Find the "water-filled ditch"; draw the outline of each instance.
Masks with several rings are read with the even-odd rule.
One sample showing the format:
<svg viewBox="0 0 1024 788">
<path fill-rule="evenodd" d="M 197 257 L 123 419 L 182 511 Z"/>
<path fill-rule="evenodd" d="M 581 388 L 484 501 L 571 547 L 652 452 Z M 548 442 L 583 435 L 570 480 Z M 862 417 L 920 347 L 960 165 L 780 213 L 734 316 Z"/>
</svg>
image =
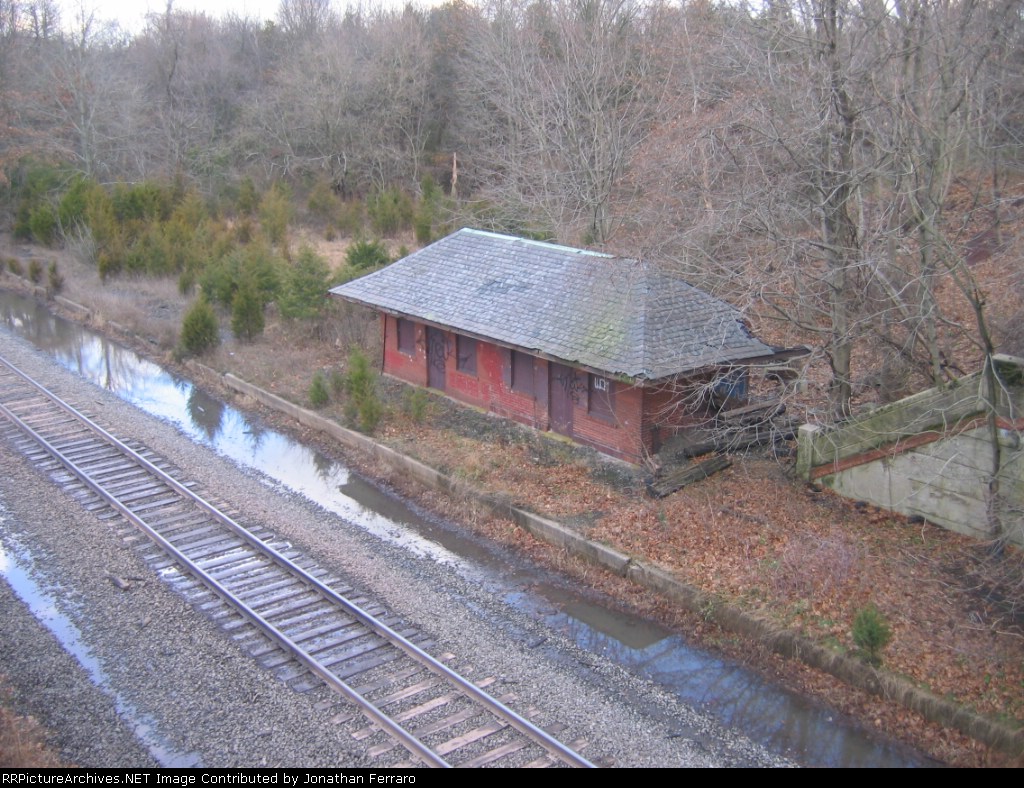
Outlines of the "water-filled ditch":
<svg viewBox="0 0 1024 788">
<path fill-rule="evenodd" d="M 538 619 L 584 649 L 617 662 L 756 741 L 803 764 L 818 766 L 926 766 L 927 760 L 901 746 L 876 739 L 833 711 L 777 686 L 737 664 L 719 658 L 654 623 L 607 608 L 561 584 L 553 583 L 545 572 L 508 561 L 489 546 L 421 512 L 316 451 L 264 425 L 129 350 L 89 330 L 54 315 L 33 300 L 8 292 L 0 292 L 0 320 L 6 329 L 35 344 L 68 369 L 151 414 L 174 424 L 180 431 L 243 466 L 259 471 L 272 483 L 305 496 L 354 525 L 425 558 L 442 562 L 487 588 L 495 596 Z M 16 560 L 8 556 L 5 566 L 24 567 L 19 577 L 31 576 L 31 555 L 21 555 Z M 13 584 L 11 571 L 0 571 Z"/>
</svg>

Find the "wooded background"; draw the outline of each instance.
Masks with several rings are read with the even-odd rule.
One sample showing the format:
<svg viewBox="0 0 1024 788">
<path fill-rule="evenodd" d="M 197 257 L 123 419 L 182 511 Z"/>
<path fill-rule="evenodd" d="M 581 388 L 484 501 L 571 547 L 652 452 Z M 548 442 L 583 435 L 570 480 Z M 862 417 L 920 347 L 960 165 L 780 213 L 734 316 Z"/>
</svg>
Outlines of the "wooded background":
<svg viewBox="0 0 1024 788">
<path fill-rule="evenodd" d="M 1024 115 L 1024 44 L 1021 0 L 772 0 L 758 4 L 621 0 L 506 0 L 390 10 L 335 6 L 327 0 L 283 0 L 274 20 L 178 12 L 171 3 L 134 35 L 99 20 L 84 4 L 74 18 L 60 18 L 55 0 L 0 0 L 0 155 L 11 214 L 36 210 L 24 200 L 53 203 L 56 244 L 100 229 L 56 210 L 71 183 L 172 183 L 224 214 L 271 189 L 333 232 L 362 234 L 365 221 L 353 205 L 427 206 L 417 217 L 416 238 L 423 243 L 451 228 L 472 225 L 653 259 L 743 309 L 768 340 L 809 343 L 830 372 L 820 418 L 847 415 L 858 392 L 872 389 L 884 400 L 979 369 L 993 352 L 1024 351 L 1020 249 Z M 61 176 L 32 191 L 28 162 L 58 164 Z M 262 226 L 273 244 L 283 241 L 264 212 Z M 377 235 L 401 231 L 400 222 L 374 225 Z"/>
</svg>

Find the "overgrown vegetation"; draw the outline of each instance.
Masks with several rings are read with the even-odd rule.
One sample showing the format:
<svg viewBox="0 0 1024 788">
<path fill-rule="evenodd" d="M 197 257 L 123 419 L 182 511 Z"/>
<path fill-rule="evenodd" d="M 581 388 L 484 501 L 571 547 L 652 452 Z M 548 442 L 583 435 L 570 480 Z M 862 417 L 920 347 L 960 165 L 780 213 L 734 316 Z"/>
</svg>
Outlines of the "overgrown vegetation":
<svg viewBox="0 0 1024 788">
<path fill-rule="evenodd" d="M 818 421 L 982 367 L 993 351 L 1024 348 L 1020 220 L 1024 162 L 1023 19 L 1015 3 L 751 4 L 568 3 L 557 0 L 540 6 L 515 2 L 493 7 L 468 4 L 317 19 L 300 45 L 278 24 L 258 28 L 259 47 L 238 47 L 257 33 L 242 17 L 202 20 L 170 6 L 136 34 L 114 40 L 91 29 L 76 40 L 58 33 L 42 40 L 30 23 L 31 4 L 12 4 L 4 33 L 3 105 L 18 122 L 7 125 L 0 201 L 18 241 L 75 248 L 104 278 L 161 277 L 198 296 L 207 315 L 182 324 L 179 353 L 203 353 L 216 342 L 218 314 L 242 338 L 259 336 L 265 314 L 315 323 L 323 318 L 323 269 L 314 251 L 293 250 L 302 212 L 326 238 L 353 237 L 343 275 L 352 276 L 388 264 L 400 242 L 425 244 L 462 224 L 631 255 L 643 254 L 741 308 L 771 344 L 806 343 L 814 348 L 802 416 Z M 871 560 L 866 537 L 841 535 L 825 522 L 816 537 L 809 518 L 760 569 L 772 592 L 790 597 L 845 600 Z M 716 506 L 714 522 L 727 522 L 719 545 L 689 544 L 686 555 L 725 554 L 734 544 L 755 557 L 789 507 L 762 512 L 758 532 L 737 538 L 745 519 Z M 607 524 L 607 540 L 640 533 L 644 515 L 624 505 Z M 845 606 L 823 630 L 844 641 L 856 616 Z M 10 258 L 7 270 L 41 283 L 42 268 Z M 898 623 L 902 652 L 908 626 L 894 600 L 875 597 Z M 410 398 L 402 408 L 417 422 L 428 401 Z M 1021 588 L 1018 564 L 996 588 Z M 156 67 L 172 52 L 181 66 L 170 75 Z M 560 507 L 571 485 L 562 483 L 547 496 Z M 309 371 L 301 371 L 293 394 L 302 399 Z M 708 513 L 698 507 L 680 519 L 704 522 Z M 46 281 L 55 293 L 63 278 L 55 269 Z M 965 669 L 945 689 L 973 680 Z M 567 474 L 560 457 L 549 476 Z M 337 399 L 337 372 L 326 383 Z"/>
</svg>

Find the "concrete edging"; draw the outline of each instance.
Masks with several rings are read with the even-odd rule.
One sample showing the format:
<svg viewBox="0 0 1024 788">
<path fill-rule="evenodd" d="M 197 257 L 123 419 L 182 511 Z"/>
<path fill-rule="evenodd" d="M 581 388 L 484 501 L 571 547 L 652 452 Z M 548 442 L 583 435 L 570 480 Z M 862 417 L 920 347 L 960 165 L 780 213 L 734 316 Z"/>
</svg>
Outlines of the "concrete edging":
<svg viewBox="0 0 1024 788">
<path fill-rule="evenodd" d="M 324 432 L 348 447 L 370 455 L 428 487 L 475 501 L 497 514 L 508 517 L 532 535 L 666 597 L 725 629 L 762 642 L 782 656 L 796 659 L 867 692 L 892 700 L 932 721 L 956 729 L 981 742 L 1014 755 L 1024 754 L 1024 731 L 972 711 L 921 689 L 904 678 L 875 669 L 856 658 L 832 651 L 791 630 L 777 628 L 765 620 L 727 604 L 715 596 L 680 581 L 654 565 L 588 539 L 561 524 L 515 506 L 497 496 L 485 494 L 463 481 L 452 477 L 309 410 L 255 386 L 229 373 L 222 374 L 194 362 L 195 366 L 223 380 L 229 388 L 293 418 L 305 426 Z"/>
</svg>

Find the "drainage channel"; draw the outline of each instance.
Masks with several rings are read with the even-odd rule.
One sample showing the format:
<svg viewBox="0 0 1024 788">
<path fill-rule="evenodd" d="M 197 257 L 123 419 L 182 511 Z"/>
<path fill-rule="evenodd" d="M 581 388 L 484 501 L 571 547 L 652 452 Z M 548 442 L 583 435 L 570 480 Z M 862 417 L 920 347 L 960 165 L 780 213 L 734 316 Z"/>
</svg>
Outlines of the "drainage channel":
<svg viewBox="0 0 1024 788">
<path fill-rule="evenodd" d="M 344 466 L 258 422 L 131 351 L 50 312 L 33 300 L 0 290 L 0 321 L 6 328 L 52 356 L 62 366 L 153 415 L 172 423 L 183 433 L 243 466 L 259 471 L 269 483 L 304 496 L 347 521 L 418 556 L 444 563 L 517 609 L 524 611 L 582 648 L 624 666 L 754 740 L 805 765 L 840 767 L 914 766 L 931 765 L 925 757 L 901 745 L 876 739 L 837 713 L 779 687 L 748 670 L 687 643 L 684 638 L 649 621 L 606 608 L 560 584 L 550 582 L 547 573 L 511 563 L 490 546 L 430 516 L 359 477 Z M 8 567 L 24 565 L 8 558 Z"/>
<path fill-rule="evenodd" d="M 37 565 L 30 550 L 20 544 L 16 537 L 7 531 L 5 512 L 0 505 L 0 575 L 37 620 L 45 626 L 65 651 L 73 657 L 89 676 L 91 682 L 110 698 L 119 718 L 132 730 L 136 738 L 160 766 L 172 768 L 201 767 L 202 763 L 198 753 L 178 751 L 161 735 L 157 721 L 141 712 L 115 689 L 115 684 L 106 671 L 100 659 L 93 654 L 77 626 L 62 612 L 58 598 L 67 599 Z"/>
</svg>

